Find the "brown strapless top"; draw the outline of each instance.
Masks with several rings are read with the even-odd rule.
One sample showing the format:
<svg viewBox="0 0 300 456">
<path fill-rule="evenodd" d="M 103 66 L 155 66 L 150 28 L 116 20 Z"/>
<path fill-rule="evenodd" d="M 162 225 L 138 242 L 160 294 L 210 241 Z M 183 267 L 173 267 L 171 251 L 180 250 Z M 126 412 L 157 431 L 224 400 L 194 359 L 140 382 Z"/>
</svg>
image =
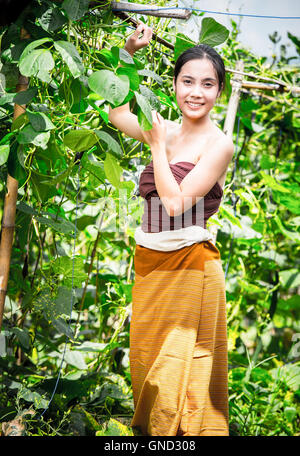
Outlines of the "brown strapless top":
<svg viewBox="0 0 300 456">
<path fill-rule="evenodd" d="M 169 217 L 160 199 L 155 184 L 154 177 L 153 160 L 144 169 L 140 176 L 139 183 L 139 193 L 144 199 L 144 211 L 142 219 L 142 230 L 145 232 L 157 232 L 178 229 L 192 225 L 198 225 L 206 229 L 206 223 L 209 218 L 218 211 L 223 194 L 223 190 L 218 181 L 203 198 L 179 216 Z M 169 164 L 171 170 L 177 183 L 180 184 L 183 179 L 193 168 L 195 164 L 185 161 L 181 161 L 174 164 Z"/>
</svg>

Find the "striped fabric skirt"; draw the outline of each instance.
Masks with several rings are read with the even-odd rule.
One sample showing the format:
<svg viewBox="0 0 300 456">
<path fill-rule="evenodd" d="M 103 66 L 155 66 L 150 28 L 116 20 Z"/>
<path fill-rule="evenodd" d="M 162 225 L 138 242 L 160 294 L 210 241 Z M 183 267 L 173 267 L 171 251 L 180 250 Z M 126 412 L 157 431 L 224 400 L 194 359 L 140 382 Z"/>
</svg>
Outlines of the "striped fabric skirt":
<svg viewBox="0 0 300 456">
<path fill-rule="evenodd" d="M 219 251 L 213 243 L 208 240 L 171 251 L 161 251 L 145 247 L 137 244 L 134 258 L 135 274 L 135 282 L 132 291 L 132 315 L 130 325 L 130 367 L 135 411 L 131 423 L 131 427 L 138 427 L 143 435 L 158 436 L 229 436 L 228 407 L 228 361 L 225 282 Z"/>
</svg>

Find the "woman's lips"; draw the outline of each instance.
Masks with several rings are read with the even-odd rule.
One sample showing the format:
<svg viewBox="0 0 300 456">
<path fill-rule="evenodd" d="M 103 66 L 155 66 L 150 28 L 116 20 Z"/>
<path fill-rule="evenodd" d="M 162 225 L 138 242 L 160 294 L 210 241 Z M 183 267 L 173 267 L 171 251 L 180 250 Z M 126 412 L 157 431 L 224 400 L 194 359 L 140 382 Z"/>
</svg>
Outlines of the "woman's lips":
<svg viewBox="0 0 300 456">
<path fill-rule="evenodd" d="M 202 105 L 203 107 L 204 103 L 199 103 L 185 102 L 188 104 L 189 108 L 193 110 L 197 110 L 201 108 Z"/>
</svg>

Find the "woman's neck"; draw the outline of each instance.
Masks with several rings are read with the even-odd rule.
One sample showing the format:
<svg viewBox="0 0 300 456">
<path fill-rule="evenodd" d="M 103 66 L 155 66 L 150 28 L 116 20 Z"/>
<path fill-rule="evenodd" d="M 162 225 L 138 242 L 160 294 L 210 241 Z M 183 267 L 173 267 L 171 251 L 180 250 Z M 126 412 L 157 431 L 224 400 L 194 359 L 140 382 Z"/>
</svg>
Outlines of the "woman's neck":
<svg viewBox="0 0 300 456">
<path fill-rule="evenodd" d="M 208 114 L 206 117 L 203 117 L 199 119 L 193 120 L 185 116 L 182 117 L 182 121 L 180 131 L 181 136 L 187 137 L 195 135 L 204 134 L 208 134 L 212 132 L 214 130 L 215 126 L 211 119 L 210 118 Z"/>
</svg>

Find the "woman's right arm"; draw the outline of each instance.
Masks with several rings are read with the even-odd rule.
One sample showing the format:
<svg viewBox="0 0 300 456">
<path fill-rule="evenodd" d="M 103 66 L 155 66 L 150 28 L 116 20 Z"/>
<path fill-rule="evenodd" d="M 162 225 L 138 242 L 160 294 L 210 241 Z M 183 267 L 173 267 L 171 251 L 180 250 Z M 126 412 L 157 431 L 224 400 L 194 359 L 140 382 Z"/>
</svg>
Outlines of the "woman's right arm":
<svg viewBox="0 0 300 456">
<path fill-rule="evenodd" d="M 109 105 L 109 121 L 119 130 L 123 132 L 128 136 L 132 138 L 136 139 L 141 142 L 146 143 L 140 127 L 138 121 L 137 116 L 130 111 L 130 106 L 128 101 L 128 103 L 113 109 Z M 147 46 L 152 37 L 152 29 L 145 24 L 141 22 L 138 26 L 134 33 L 128 38 L 125 44 L 125 49 L 132 57 L 135 52 L 143 47 Z M 143 31 L 143 35 L 140 39 L 139 36 Z"/>
</svg>

